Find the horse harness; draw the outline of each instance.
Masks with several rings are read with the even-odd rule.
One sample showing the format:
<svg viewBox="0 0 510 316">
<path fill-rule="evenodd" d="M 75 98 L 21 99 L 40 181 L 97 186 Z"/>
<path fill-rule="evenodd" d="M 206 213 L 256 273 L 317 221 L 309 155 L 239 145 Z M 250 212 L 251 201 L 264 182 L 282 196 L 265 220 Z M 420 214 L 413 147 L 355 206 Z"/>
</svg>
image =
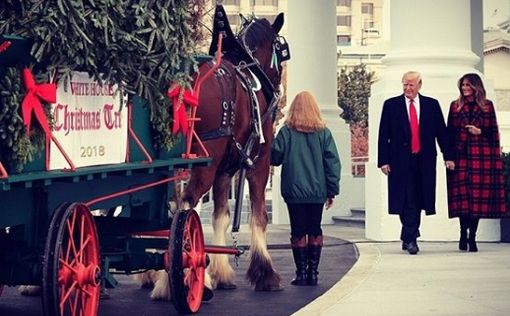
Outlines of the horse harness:
<svg viewBox="0 0 510 316">
<path fill-rule="evenodd" d="M 274 96 L 270 102 L 266 111 L 262 115 L 258 98 L 256 94 L 262 87 L 258 79 L 250 69 L 250 65 L 242 62 L 236 66 L 229 64 L 222 63 L 215 72 L 214 78 L 219 84 L 222 101 L 220 126 L 213 130 L 199 134 L 200 139 L 204 141 L 225 137 L 230 137 L 241 158 L 241 162 L 251 168 L 254 164 L 258 157 L 258 153 L 252 157 L 251 152 L 257 140 L 262 144 L 263 134 L 262 126 L 271 115 L 273 121 L 279 98 L 279 91 L 274 91 Z M 230 85 L 239 79 L 242 87 L 248 95 L 250 111 L 250 128 L 251 132 L 246 142 L 243 146 L 234 134 L 233 129 L 236 118 L 236 91 L 235 86 Z"/>
<path fill-rule="evenodd" d="M 262 127 L 271 114 L 273 122 L 280 95 L 279 87 L 275 87 L 262 68 L 259 62 L 254 56 L 256 48 L 251 49 L 244 39 L 243 33 L 247 32 L 252 22 L 247 23 L 238 36 L 234 36 L 230 28 L 226 14 L 221 6 L 217 6 L 215 14 L 213 33 L 213 41 L 210 48 L 210 55 L 217 50 L 216 33 L 223 33 L 225 48 L 226 53 L 231 52 L 237 61 L 237 65 L 233 62 L 228 64 L 233 66 L 235 73 L 225 64 L 220 65 L 215 74 L 215 78 L 218 82 L 221 88 L 223 101 L 220 126 L 216 129 L 199 135 L 203 141 L 229 136 L 241 157 L 241 163 L 247 167 L 252 168 L 257 158 L 261 147 L 258 145 L 258 151 L 253 157 L 251 152 L 256 141 L 264 143 Z M 246 142 L 243 146 L 233 133 L 233 127 L 235 123 L 236 93 L 234 87 L 229 87 L 228 82 L 234 82 L 234 77 L 238 79 L 248 95 L 250 106 L 250 126 L 251 132 Z M 285 38 L 277 36 L 273 39 L 272 48 L 271 67 L 275 66 L 278 72 L 278 61 L 284 61 L 290 59 L 289 49 Z M 260 105 L 256 94 L 257 90 L 262 90 L 268 108 L 265 113 L 261 114 Z"/>
</svg>

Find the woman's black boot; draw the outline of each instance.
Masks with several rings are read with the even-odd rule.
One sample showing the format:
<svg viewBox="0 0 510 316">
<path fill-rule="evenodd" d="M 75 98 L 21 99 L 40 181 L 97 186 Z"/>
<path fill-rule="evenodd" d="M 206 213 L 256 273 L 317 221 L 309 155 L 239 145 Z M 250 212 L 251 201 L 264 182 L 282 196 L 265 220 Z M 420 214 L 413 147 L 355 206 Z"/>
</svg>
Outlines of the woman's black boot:
<svg viewBox="0 0 510 316">
<path fill-rule="evenodd" d="M 296 268 L 296 277 L 291 282 L 292 285 L 301 286 L 307 285 L 307 276 L 306 272 L 307 259 L 306 236 L 300 238 L 291 238 L 292 251 Z"/>
<path fill-rule="evenodd" d="M 323 242 L 323 236 L 319 236 L 315 237 L 309 236 L 308 245 L 308 256 L 307 279 L 307 284 L 313 286 L 317 285 L 318 281 L 318 274 L 319 274 L 318 270 Z"/>
<path fill-rule="evenodd" d="M 292 248 L 293 255 L 296 268 L 296 277 L 291 282 L 292 285 L 301 286 L 307 285 L 307 276 L 306 272 L 307 256 L 307 248 L 305 247 L 301 247 L 297 248 Z"/>
<path fill-rule="evenodd" d="M 467 251 L 468 249 L 468 229 L 470 222 L 469 218 L 465 216 L 461 216 L 459 217 L 460 225 L 460 233 L 459 246 L 459 250 L 463 251 Z"/>
<path fill-rule="evenodd" d="M 471 218 L 470 220 L 469 233 L 469 237 L 468 241 L 469 245 L 469 252 L 478 252 L 478 248 L 476 242 L 476 234 L 479 222 L 479 218 Z"/>
</svg>

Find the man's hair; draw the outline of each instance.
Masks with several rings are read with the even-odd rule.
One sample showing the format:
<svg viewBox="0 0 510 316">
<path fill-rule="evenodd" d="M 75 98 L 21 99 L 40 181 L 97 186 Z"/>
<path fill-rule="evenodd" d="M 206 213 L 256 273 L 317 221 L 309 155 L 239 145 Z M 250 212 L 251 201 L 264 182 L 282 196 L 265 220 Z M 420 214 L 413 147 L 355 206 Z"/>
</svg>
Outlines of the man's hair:
<svg viewBox="0 0 510 316">
<path fill-rule="evenodd" d="M 405 73 L 404 74 L 402 78 L 402 82 L 407 78 L 416 79 L 420 85 L 421 83 L 422 85 L 422 81 L 421 74 L 419 72 L 415 71 L 409 71 Z"/>
</svg>

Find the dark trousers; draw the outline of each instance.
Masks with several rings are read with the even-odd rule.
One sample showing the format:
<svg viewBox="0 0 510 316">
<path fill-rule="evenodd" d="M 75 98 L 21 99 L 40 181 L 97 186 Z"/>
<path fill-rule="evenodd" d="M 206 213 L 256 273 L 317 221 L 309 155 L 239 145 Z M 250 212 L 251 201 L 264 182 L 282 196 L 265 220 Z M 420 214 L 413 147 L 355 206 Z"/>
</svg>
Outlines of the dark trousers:
<svg viewBox="0 0 510 316">
<path fill-rule="evenodd" d="M 322 235 L 321 223 L 324 204 L 301 204 L 287 203 L 287 207 L 289 212 L 289 216 L 291 229 L 291 236 L 298 239 L 303 237 L 307 235 L 316 237 Z"/>
<path fill-rule="evenodd" d="M 422 176 L 420 168 L 420 154 L 412 154 L 411 157 L 409 169 L 407 174 L 405 186 L 406 186 L 404 207 L 402 212 L 400 215 L 400 219 L 402 226 L 400 239 L 404 242 L 409 243 L 407 242 L 415 241 L 420 235 L 419 229 L 421 218 L 422 193 L 421 186 Z"/>
</svg>

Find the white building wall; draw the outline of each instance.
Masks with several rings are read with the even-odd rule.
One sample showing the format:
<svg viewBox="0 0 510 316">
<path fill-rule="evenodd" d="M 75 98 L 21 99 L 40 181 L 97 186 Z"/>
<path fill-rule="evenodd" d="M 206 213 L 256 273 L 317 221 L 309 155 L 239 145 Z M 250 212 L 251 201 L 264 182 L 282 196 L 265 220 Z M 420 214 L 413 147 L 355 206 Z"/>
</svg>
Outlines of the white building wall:
<svg viewBox="0 0 510 316">
<path fill-rule="evenodd" d="M 510 111 L 510 53 L 506 50 L 501 50 L 496 52 L 492 52 L 484 56 L 485 61 L 484 65 L 485 69 L 485 78 L 491 80 L 494 85 L 494 95 L 491 97 L 494 102 L 497 109 L 503 111 Z"/>
</svg>

